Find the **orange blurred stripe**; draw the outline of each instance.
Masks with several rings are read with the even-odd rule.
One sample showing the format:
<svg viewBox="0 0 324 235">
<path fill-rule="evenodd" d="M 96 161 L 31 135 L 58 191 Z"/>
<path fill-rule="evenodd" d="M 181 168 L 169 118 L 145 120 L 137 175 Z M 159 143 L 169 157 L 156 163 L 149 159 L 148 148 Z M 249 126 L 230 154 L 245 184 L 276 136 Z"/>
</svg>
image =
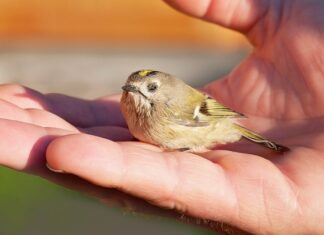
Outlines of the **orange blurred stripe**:
<svg viewBox="0 0 324 235">
<path fill-rule="evenodd" d="M 22 0 L 0 0 L 0 36 L 2 40 L 22 40 L 31 39 L 49 41 L 84 41 L 132 44 L 144 43 L 181 44 L 185 43 L 190 44 L 196 44 L 200 46 L 212 46 L 241 47 L 247 45 L 242 36 L 214 25 L 191 18 L 175 11 L 161 1 L 143 0 L 139 1 L 129 0 L 80 0 L 76 1 L 56 0 L 30 0 L 26 1 Z"/>
</svg>

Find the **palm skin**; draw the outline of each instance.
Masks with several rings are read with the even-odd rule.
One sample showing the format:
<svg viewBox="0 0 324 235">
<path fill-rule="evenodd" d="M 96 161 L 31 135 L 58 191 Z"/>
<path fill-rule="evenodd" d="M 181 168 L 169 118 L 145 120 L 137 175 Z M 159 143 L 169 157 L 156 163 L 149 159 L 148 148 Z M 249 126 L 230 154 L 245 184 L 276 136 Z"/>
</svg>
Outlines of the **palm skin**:
<svg viewBox="0 0 324 235">
<path fill-rule="evenodd" d="M 206 86 L 206 91 L 226 105 L 239 112 L 246 114 L 250 118 L 242 121 L 246 126 L 291 148 L 291 151 L 282 155 L 274 154 L 259 147 L 244 143 L 220 148 L 200 156 L 188 153 L 172 152 L 162 152 L 159 148 L 139 142 L 116 142 L 90 135 L 81 134 L 63 121 L 49 126 L 56 127 L 55 131 L 49 128 L 49 135 L 54 136 L 46 151 L 46 158 L 51 167 L 79 176 L 97 185 L 109 188 L 116 188 L 122 191 L 144 199 L 157 206 L 176 210 L 193 217 L 224 222 L 253 233 L 290 234 L 324 234 L 324 227 L 321 222 L 324 218 L 324 163 L 323 152 L 324 136 L 323 132 L 324 114 L 323 73 L 324 49 L 321 45 L 324 39 L 322 23 L 323 1 L 265 1 L 249 0 L 245 1 L 233 0 L 167 0 L 171 5 L 185 12 L 242 32 L 247 36 L 255 48 L 249 57 L 224 79 Z M 75 117 L 66 111 L 44 105 L 36 108 L 49 110 L 73 124 L 86 129 L 97 130 L 103 125 L 122 126 L 123 122 L 119 113 L 110 114 L 104 122 L 102 118 L 89 118 Z M 22 159 L 14 159 L 9 163 L 3 152 L 0 156 L 1 164 L 17 169 L 23 169 L 26 162 L 16 165 Z M 24 106 L 17 100 L 3 95 L 2 98 L 23 108 L 35 107 L 24 100 Z M 100 116 L 105 115 L 101 106 L 90 109 Z M 53 97 L 41 97 L 45 105 L 50 99 L 53 104 Z M 39 130 L 39 122 L 29 130 Z M 34 139 L 45 134 L 41 131 Z M 114 129 L 114 135 L 120 133 Z M 84 107 L 84 103 L 77 104 Z M 61 99 L 54 98 L 57 102 Z"/>
</svg>

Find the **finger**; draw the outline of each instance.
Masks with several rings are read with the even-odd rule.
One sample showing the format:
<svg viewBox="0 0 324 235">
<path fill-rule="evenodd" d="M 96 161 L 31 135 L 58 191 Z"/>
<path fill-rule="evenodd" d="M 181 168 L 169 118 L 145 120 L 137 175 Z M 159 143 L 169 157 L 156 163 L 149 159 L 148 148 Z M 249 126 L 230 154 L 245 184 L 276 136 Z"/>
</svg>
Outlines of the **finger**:
<svg viewBox="0 0 324 235">
<path fill-rule="evenodd" d="M 49 145 L 47 153 L 47 161 L 54 168 L 77 175 L 91 182 L 104 187 L 115 188 L 142 198 L 156 205 L 177 210 L 192 216 L 218 221 L 223 221 L 255 233 L 260 233 L 266 231 L 273 231 L 273 225 L 278 225 L 278 232 L 283 224 L 289 224 L 297 218 L 294 217 L 297 204 L 295 198 L 295 193 L 284 175 L 269 161 L 254 155 L 235 153 L 228 151 L 212 151 L 213 156 L 208 156 L 217 164 L 192 154 L 182 153 L 159 153 L 140 148 L 129 143 L 119 144 L 95 137 L 84 135 L 72 135 L 66 137 L 58 138 Z M 72 152 L 69 150 L 75 146 L 83 146 Z M 66 152 L 71 153 L 67 158 Z M 259 228 L 266 229 L 260 232 Z"/>
<path fill-rule="evenodd" d="M 9 167 L 16 170 L 23 170 L 32 171 L 37 170 L 45 166 L 44 155 L 45 150 L 48 144 L 51 140 L 57 136 L 73 133 L 65 130 L 50 128 L 45 128 L 12 120 L 8 120 L 0 119 L 0 165 L 4 166 Z"/>
<path fill-rule="evenodd" d="M 120 127 L 116 126 L 98 126 L 94 127 L 86 128 L 82 128 L 79 130 L 83 133 L 85 133 L 89 134 L 108 139 L 114 141 L 128 141 L 135 140 L 135 139 L 131 134 L 127 128 Z"/>
<path fill-rule="evenodd" d="M 120 99 L 120 95 L 115 95 L 104 97 L 94 100 L 90 101 L 58 94 L 47 94 L 46 98 L 50 104 L 50 111 L 60 116 L 69 122 L 79 127 L 103 126 L 104 125 L 114 125 L 124 127 L 126 126 L 124 119 L 121 113 L 119 103 Z"/>
<path fill-rule="evenodd" d="M 163 207 L 175 209 L 194 216 L 203 217 L 215 220 L 222 220 L 229 217 L 236 202 L 231 188 L 221 167 L 212 163 L 207 160 L 194 155 L 181 153 L 162 153 L 149 150 L 130 143 L 119 144 L 96 137 L 85 135 L 74 135 L 58 139 L 49 145 L 47 152 L 47 160 L 50 166 L 55 169 L 59 169 L 79 176 L 98 185 L 111 188 L 117 188 L 123 191 L 145 199 L 152 203 Z M 69 156 L 65 155 L 69 150 Z M 70 151 L 72 147 L 74 151 Z"/>
<path fill-rule="evenodd" d="M 123 208 L 130 213 L 137 212 L 177 217 L 178 216 L 169 211 L 159 210 L 140 200 L 114 190 L 109 190 L 97 187 L 93 185 L 85 183 L 74 177 L 71 177 L 67 175 L 60 175 L 50 172 L 45 168 L 44 155 L 45 150 L 49 142 L 58 135 L 69 134 L 61 130 L 49 128 L 43 128 L 14 121 L 4 120 L 0 120 L 0 165 L 12 168 L 18 170 L 26 170 L 30 172 L 36 173 L 47 179 L 59 184 L 91 195 L 95 197 L 100 198 L 103 203 L 112 206 L 118 206 Z M 182 221 L 189 223 L 190 222 L 196 222 L 193 219 L 181 217 Z M 206 226 L 212 226 L 213 228 L 217 228 L 216 224 L 209 223 L 201 225 Z M 9 127 L 11 131 L 7 131 Z"/>
<path fill-rule="evenodd" d="M 201 18 L 205 20 L 210 21 L 215 23 L 244 33 L 249 31 L 266 13 L 270 5 L 271 1 L 257 0 L 163 0 L 167 3 L 177 9 L 195 17 Z"/>
<path fill-rule="evenodd" d="M 105 97 L 91 101 L 58 94 L 49 94 L 45 95 L 26 87 L 16 84 L 7 84 L 3 85 L 0 85 L 0 99 L 4 100 L 24 109 L 37 109 L 46 110 L 59 116 L 73 125 L 81 127 L 86 127 L 104 125 L 109 125 L 126 126 L 120 110 L 119 105 L 120 96 L 118 95 Z"/>
<path fill-rule="evenodd" d="M 13 120 L 28 123 L 33 124 L 44 127 L 50 127 L 63 129 L 78 132 L 78 130 L 73 126 L 61 118 L 55 115 L 44 110 L 36 109 L 23 109 L 13 104 L 3 100 L 0 100 L 0 118 L 5 119 Z"/>
<path fill-rule="evenodd" d="M 49 128 L 44 128 L 32 125 L 11 120 L 6 120 L 0 119 L 0 166 L 9 167 L 16 170 L 22 170 L 37 174 L 49 180 L 64 186 L 67 187 L 90 194 L 95 197 L 99 198 L 106 204 L 117 206 L 125 207 L 126 210 L 134 210 L 140 212 L 158 213 L 162 212 L 162 214 L 169 215 L 170 213 L 155 209 L 140 200 L 121 193 L 115 190 L 108 191 L 90 184 L 83 182 L 78 178 L 67 175 L 55 174 L 49 171 L 45 166 L 45 151 L 49 143 L 58 136 L 71 133 L 59 129 Z"/>
<path fill-rule="evenodd" d="M 48 104 L 46 100 L 44 99 L 44 95 L 39 92 L 29 88 L 22 86 L 18 84 L 1 84 L 0 87 L 0 100 L 4 100 L 17 106 L 21 108 L 47 109 Z"/>
</svg>

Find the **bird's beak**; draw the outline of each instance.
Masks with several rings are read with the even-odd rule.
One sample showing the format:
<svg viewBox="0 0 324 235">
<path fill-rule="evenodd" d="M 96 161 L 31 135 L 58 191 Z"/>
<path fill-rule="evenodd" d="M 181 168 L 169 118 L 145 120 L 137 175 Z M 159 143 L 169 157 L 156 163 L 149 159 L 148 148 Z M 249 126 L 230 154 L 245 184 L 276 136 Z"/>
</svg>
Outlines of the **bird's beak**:
<svg viewBox="0 0 324 235">
<path fill-rule="evenodd" d="M 122 89 L 127 92 L 137 92 L 138 90 L 138 88 L 136 86 L 128 84 L 127 84 L 123 86 Z"/>
</svg>

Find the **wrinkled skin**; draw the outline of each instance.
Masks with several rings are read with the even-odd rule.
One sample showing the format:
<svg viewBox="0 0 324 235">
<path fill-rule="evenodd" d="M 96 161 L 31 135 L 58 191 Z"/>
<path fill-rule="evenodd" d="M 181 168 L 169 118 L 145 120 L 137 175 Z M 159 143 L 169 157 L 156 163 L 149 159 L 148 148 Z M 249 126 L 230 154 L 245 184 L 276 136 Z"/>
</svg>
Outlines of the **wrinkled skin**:
<svg viewBox="0 0 324 235">
<path fill-rule="evenodd" d="M 177 152 L 163 152 L 158 148 L 131 140 L 118 109 L 111 104 L 118 101 L 118 97 L 106 97 L 96 101 L 83 101 L 59 95 L 45 95 L 14 85 L 1 85 L 0 90 L 0 140 L 0 164 L 19 170 L 25 170 L 48 177 L 53 175 L 44 168 L 45 158 L 51 167 L 80 177 L 102 187 L 115 188 L 148 201 L 156 206 L 175 209 L 193 217 L 223 222 L 253 233 L 288 234 L 324 234 L 324 204 L 324 91 L 324 27 L 324 2 L 307 0 L 302 1 L 224 0 L 166 0 L 170 5 L 188 14 L 208 20 L 243 33 L 255 47 L 250 56 L 225 78 L 207 85 L 206 90 L 216 98 L 236 111 L 246 114 L 249 118 L 244 121 L 247 126 L 291 148 L 291 152 L 281 155 L 275 155 L 268 151 L 244 142 L 238 145 L 224 146 L 203 156 Z M 129 142 L 114 142 L 106 138 L 118 140 L 130 140 Z"/>
</svg>

